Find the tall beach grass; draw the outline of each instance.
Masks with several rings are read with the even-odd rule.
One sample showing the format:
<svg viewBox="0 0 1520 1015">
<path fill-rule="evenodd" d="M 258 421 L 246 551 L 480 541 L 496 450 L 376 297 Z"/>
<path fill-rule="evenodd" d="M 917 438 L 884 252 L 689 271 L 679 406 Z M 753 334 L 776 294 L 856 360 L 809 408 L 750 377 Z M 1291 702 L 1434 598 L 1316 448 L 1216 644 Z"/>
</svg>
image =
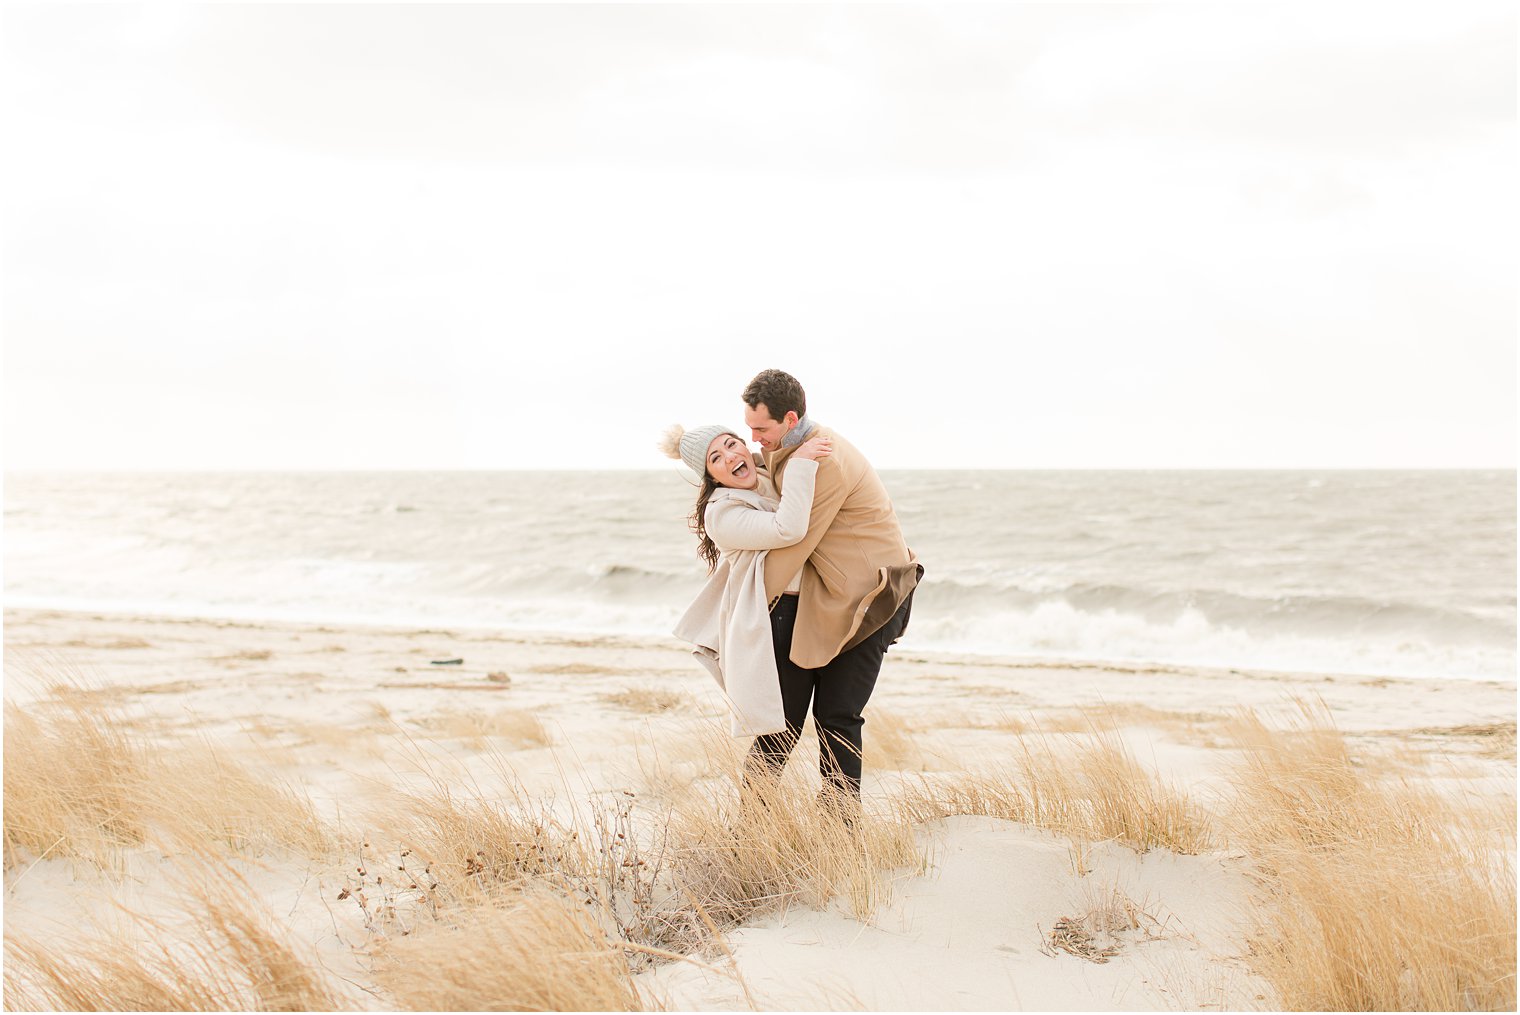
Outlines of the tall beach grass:
<svg viewBox="0 0 1520 1015">
<path fill-rule="evenodd" d="M 334 1009 L 376 1003 L 408 1009 L 637 1010 L 665 1003 L 639 986 L 638 974 L 661 962 L 694 962 L 731 973 L 725 934 L 761 915 L 789 906 L 829 908 L 866 921 L 892 900 L 896 882 L 928 871 L 929 822 L 953 815 L 983 815 L 1056 831 L 1080 847 L 1102 841 L 1191 855 L 1227 846 L 1247 862 L 1258 887 L 1247 959 L 1276 992 L 1266 1003 L 1293 1009 L 1512 1009 L 1515 1002 L 1514 798 L 1470 800 L 1364 766 L 1322 711 L 1310 708 L 1284 728 L 1245 714 L 1221 730 L 1232 736 L 1231 802 L 1213 812 L 1136 760 L 1114 728 L 1092 721 L 1084 733 L 1018 736 L 1008 762 L 983 771 L 884 772 L 858 811 L 819 799 L 814 759 L 804 748 L 780 778 L 744 780 L 743 752 L 716 722 L 704 724 L 664 760 L 652 748 L 636 760 L 654 792 L 599 788 L 530 795 L 512 777 L 509 755 L 488 744 L 468 762 L 497 776 L 478 785 L 425 740 L 416 744 L 420 775 L 370 800 L 362 836 L 326 817 L 302 794 L 218 744 L 165 742 L 132 727 L 104 696 L 75 695 L 5 712 L 5 832 L 7 868 L 63 859 L 119 876 L 133 852 L 156 854 L 192 872 L 226 871 L 228 861 L 275 860 L 319 877 L 326 901 L 358 931 L 357 956 L 369 967 L 371 999 L 340 988 L 311 952 L 226 874 L 185 876 L 182 913 L 129 916 L 126 934 L 87 934 L 63 948 L 6 925 L 5 1003 L 10 1009 Z M 1097 960 L 1111 954 L 1106 939 L 1144 923 L 1144 906 L 1105 894 L 1052 947 Z M 881 756 L 922 761 L 905 723 L 895 723 Z"/>
<path fill-rule="evenodd" d="M 1294 1010 L 1514 1010 L 1516 1002 L 1516 881 L 1514 863 L 1514 800 L 1463 801 L 1360 767 L 1323 708 L 1305 707 L 1295 723 L 1273 730 L 1249 713 L 1238 721 L 1234 736 L 1242 756 L 1232 775 L 1237 801 L 1229 820 L 1230 842 L 1246 851 L 1258 869 L 1262 891 L 1251 961 L 1276 989 L 1283 1007 Z"/>
</svg>

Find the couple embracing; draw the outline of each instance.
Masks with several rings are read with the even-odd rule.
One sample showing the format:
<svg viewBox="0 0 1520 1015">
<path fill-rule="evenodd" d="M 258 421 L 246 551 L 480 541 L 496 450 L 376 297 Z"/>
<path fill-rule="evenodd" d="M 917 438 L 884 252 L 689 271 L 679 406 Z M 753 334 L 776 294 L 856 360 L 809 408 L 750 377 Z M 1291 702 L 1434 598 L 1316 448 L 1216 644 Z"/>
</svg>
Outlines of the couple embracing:
<svg viewBox="0 0 1520 1015">
<path fill-rule="evenodd" d="M 824 800 L 847 807 L 859 801 L 864 712 L 887 650 L 907 627 L 914 590 L 923 571 L 905 541 L 891 501 L 875 470 L 850 443 L 808 417 L 805 394 L 797 379 L 780 370 L 764 370 L 743 391 L 745 422 L 763 451 L 759 462 L 736 431 L 717 424 L 693 429 L 671 428 L 662 447 L 702 478 L 691 523 L 711 577 L 675 629 L 716 677 L 731 706 L 734 736 L 755 736 L 744 765 L 746 783 L 778 775 L 799 738 L 810 704 L 819 741 Z"/>
</svg>

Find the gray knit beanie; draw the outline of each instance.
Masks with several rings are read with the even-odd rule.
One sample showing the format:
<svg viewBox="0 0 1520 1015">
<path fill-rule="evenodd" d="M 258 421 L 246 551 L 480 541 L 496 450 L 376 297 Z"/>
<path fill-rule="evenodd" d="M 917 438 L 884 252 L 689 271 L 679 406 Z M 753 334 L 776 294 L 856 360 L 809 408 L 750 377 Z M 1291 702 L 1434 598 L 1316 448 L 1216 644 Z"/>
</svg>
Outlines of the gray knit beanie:
<svg viewBox="0 0 1520 1015">
<path fill-rule="evenodd" d="M 699 476 L 706 475 L 706 455 L 711 442 L 720 435 L 729 434 L 743 440 L 731 428 L 716 424 L 699 427 L 688 431 L 679 424 L 674 424 L 665 433 L 659 445 L 660 449 L 669 457 L 680 460 Z"/>
</svg>

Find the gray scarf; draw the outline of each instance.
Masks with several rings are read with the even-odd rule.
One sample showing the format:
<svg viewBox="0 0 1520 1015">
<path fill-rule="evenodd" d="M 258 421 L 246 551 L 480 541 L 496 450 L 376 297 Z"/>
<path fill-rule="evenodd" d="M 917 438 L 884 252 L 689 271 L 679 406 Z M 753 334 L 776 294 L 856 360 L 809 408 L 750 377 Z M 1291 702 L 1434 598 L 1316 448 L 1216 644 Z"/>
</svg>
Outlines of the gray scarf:
<svg viewBox="0 0 1520 1015">
<path fill-rule="evenodd" d="M 797 446 L 804 442 L 815 428 L 814 424 L 805 413 L 797 423 L 782 439 L 780 443 L 780 448 L 789 448 Z"/>
</svg>

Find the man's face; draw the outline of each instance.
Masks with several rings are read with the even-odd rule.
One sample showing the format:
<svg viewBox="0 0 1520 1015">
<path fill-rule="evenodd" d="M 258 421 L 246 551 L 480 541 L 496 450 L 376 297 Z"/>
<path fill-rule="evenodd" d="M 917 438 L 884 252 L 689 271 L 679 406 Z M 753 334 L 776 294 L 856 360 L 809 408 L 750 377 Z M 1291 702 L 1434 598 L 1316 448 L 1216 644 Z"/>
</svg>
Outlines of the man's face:
<svg viewBox="0 0 1520 1015">
<path fill-rule="evenodd" d="M 753 438 L 765 451 L 772 451 L 779 447 L 782 439 L 799 422 L 796 412 L 788 411 L 780 422 L 773 418 L 769 409 L 764 403 L 758 403 L 753 407 L 746 406 L 744 412 L 746 424 L 751 430 Z"/>
<path fill-rule="evenodd" d="M 721 434 L 709 444 L 706 462 L 708 472 L 719 485 L 737 489 L 754 489 L 758 482 L 752 454 L 743 442 L 731 434 Z"/>
</svg>

